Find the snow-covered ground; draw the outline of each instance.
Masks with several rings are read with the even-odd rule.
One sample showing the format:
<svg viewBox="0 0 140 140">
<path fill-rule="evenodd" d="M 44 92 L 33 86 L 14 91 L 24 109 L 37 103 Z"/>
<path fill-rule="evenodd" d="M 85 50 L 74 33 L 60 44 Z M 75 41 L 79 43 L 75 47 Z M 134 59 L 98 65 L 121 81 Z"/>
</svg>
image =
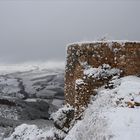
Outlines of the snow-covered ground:
<svg viewBox="0 0 140 140">
<path fill-rule="evenodd" d="M 135 76 L 129 76 L 118 79 L 116 76 L 114 79 L 110 81 L 110 84 L 114 87 L 108 88 L 104 86 L 98 89 L 97 92 L 98 93 L 96 96 L 92 97 L 91 102 L 88 107 L 85 111 L 83 115 L 83 119 L 82 120 L 78 120 L 69 132 L 64 139 L 65 140 L 130 140 L 134 139 L 135 140 L 139 140 L 140 138 L 140 118 L 139 120 L 140 112 L 140 78 Z M 34 125 L 30 125 L 22 124 L 21 126 L 17 127 L 13 133 L 9 138 L 4 140 L 27 140 L 25 139 L 34 140 L 34 139 L 38 140 L 43 139 L 41 140 L 46 140 L 53 137 L 55 129 L 50 127 L 49 130 L 40 129 L 36 126 Z M 64 135 L 61 132 L 60 135 Z"/>
<path fill-rule="evenodd" d="M 115 84 L 114 85 L 114 89 L 106 89 L 103 87 L 99 89 L 98 88 L 98 93 L 94 98 L 93 96 L 92 101 L 84 113 L 84 119 L 80 121 L 77 122 L 66 137 L 65 140 L 133 140 L 131 139 L 139 140 L 140 138 L 140 118 L 139 120 L 140 114 L 140 78 L 133 76 L 129 76 L 119 79 L 114 79 L 111 83 Z"/>
</svg>

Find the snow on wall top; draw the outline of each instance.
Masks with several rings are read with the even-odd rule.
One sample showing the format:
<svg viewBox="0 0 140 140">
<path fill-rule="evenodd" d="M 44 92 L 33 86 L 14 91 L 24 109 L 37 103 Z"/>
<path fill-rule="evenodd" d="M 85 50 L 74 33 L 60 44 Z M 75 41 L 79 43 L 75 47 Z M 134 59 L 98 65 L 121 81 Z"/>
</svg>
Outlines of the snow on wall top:
<svg viewBox="0 0 140 140">
<path fill-rule="evenodd" d="M 113 43 L 117 43 L 121 45 L 121 44 L 130 43 L 140 43 L 140 41 L 136 41 L 124 40 L 104 40 L 102 41 L 85 41 L 75 42 L 67 44 L 67 48 L 68 46 L 79 45 L 80 46 L 90 44 L 94 44 L 99 43 L 97 44 L 104 43 L 110 44 Z"/>
</svg>

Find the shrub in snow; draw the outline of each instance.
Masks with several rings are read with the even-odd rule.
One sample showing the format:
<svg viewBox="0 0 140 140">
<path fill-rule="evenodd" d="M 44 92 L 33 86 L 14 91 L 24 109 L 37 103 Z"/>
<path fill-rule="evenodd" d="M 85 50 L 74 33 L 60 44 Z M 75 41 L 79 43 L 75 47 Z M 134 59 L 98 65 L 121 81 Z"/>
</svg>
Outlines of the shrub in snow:
<svg viewBox="0 0 140 140">
<path fill-rule="evenodd" d="M 72 120 L 74 119 L 74 108 L 65 106 L 64 107 L 60 109 L 55 113 L 51 114 L 53 115 L 51 116 L 54 122 L 54 126 L 58 129 L 59 129 L 66 133 L 68 132 L 72 124 Z"/>
<path fill-rule="evenodd" d="M 106 90 L 108 87 L 108 89 L 112 89 L 115 88 L 120 85 L 119 76 L 116 76 L 112 77 L 112 80 L 108 82 L 105 86 Z"/>
<path fill-rule="evenodd" d="M 112 67 L 108 64 L 102 64 L 104 65 L 97 67 L 99 68 L 93 68 L 91 67 L 84 70 L 84 74 L 85 76 L 94 78 L 99 80 L 100 79 L 106 79 L 113 76 L 118 75 L 120 75 L 121 71 L 120 70 L 115 68 L 110 68 Z"/>
<path fill-rule="evenodd" d="M 54 128 L 52 128 L 48 130 L 48 128 L 46 129 L 40 129 L 35 125 L 22 124 L 22 125 L 16 127 L 14 131 L 10 137 L 3 139 L 6 140 L 60 140 L 56 138 L 56 134 L 60 133 L 58 134 L 61 135 L 59 134 L 63 135 Z"/>
<path fill-rule="evenodd" d="M 37 127 L 36 125 L 31 125 L 23 124 L 15 128 L 15 130 L 9 138 L 5 138 L 5 140 L 21 140 L 25 139 L 34 140 L 36 139 L 37 135 L 41 134 L 41 132 Z"/>
</svg>

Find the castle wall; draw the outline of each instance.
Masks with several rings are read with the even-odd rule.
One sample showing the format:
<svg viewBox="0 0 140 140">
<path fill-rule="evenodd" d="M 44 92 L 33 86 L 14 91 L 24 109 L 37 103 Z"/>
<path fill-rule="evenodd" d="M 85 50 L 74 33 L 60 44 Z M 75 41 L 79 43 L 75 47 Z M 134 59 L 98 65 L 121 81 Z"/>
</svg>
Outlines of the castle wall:
<svg viewBox="0 0 140 140">
<path fill-rule="evenodd" d="M 106 41 L 101 41 L 97 42 L 77 43 L 72 44 L 67 47 L 67 60 L 65 76 L 65 97 L 66 103 L 70 104 L 72 106 L 76 109 L 78 113 L 83 111 L 84 109 L 88 104 L 90 100 L 91 95 L 95 95 L 96 93 L 96 89 L 105 84 L 114 76 L 119 76 L 136 75 L 140 75 L 140 42 L 136 42 Z"/>
</svg>

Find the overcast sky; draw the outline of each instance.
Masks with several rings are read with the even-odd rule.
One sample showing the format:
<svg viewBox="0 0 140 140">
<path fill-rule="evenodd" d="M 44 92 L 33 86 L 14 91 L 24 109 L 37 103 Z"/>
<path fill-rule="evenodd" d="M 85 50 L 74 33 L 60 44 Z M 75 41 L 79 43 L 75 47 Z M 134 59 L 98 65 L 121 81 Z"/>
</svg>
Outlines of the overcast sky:
<svg viewBox="0 0 140 140">
<path fill-rule="evenodd" d="M 140 0 L 49 0 L 0 0 L 0 63 L 19 63 L 31 61 L 43 61 L 58 60 L 63 61 L 65 58 L 65 48 L 66 44 L 77 41 L 90 40 L 94 40 L 104 36 L 105 35 L 109 36 L 111 39 L 140 40 Z"/>
</svg>

